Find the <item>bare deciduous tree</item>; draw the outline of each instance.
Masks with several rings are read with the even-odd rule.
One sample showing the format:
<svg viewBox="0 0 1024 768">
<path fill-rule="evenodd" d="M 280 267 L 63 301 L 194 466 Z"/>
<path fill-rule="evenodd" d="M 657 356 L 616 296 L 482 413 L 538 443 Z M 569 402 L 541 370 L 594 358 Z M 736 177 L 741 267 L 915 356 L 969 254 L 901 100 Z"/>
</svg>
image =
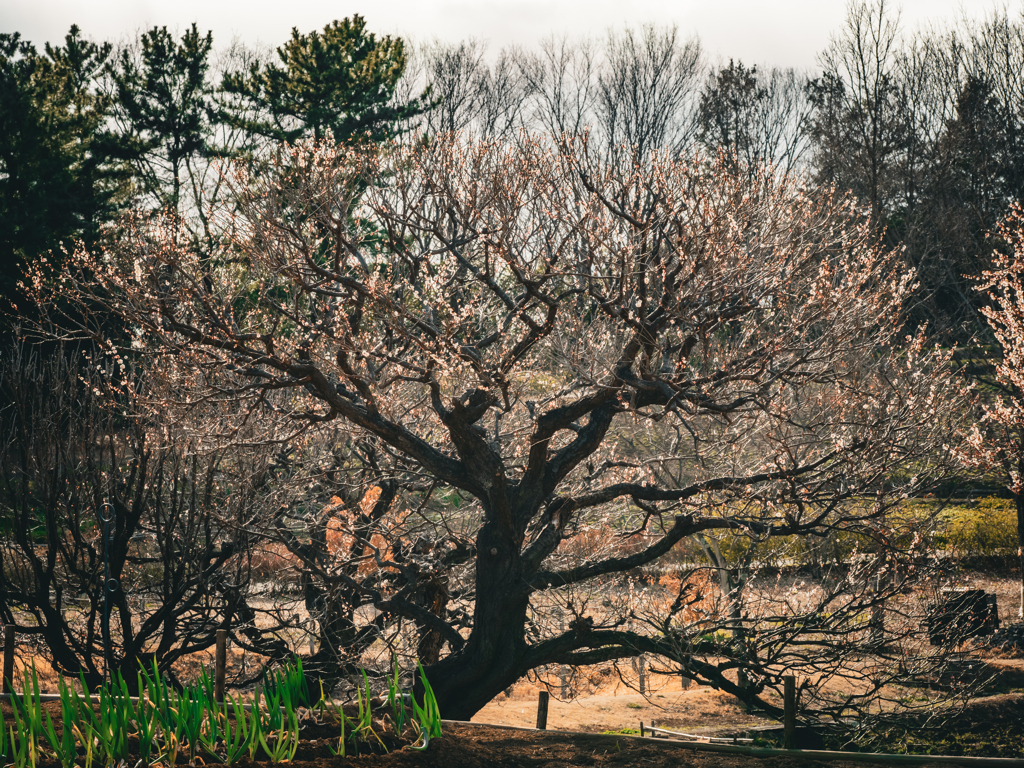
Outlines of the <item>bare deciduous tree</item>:
<svg viewBox="0 0 1024 768">
<path fill-rule="evenodd" d="M 0 548 L 0 608 L 5 622 L 39 641 L 60 673 L 83 676 L 90 686 L 99 683 L 105 670 L 119 670 L 132 682 L 139 666 L 155 656 L 165 670 L 181 657 L 213 645 L 215 630 L 228 621 L 220 591 L 231 581 L 231 562 L 239 552 L 228 515 L 244 506 L 246 484 L 233 482 L 234 496 L 229 503 L 223 498 L 224 474 L 218 454 L 201 457 L 160 445 L 144 424 L 128 413 L 131 390 L 108 398 L 110 384 L 121 379 L 121 372 L 101 360 L 85 366 L 76 356 L 35 352 L 19 346 L 6 349 L 0 365 L 0 380 L 6 404 L 0 413 L 0 514 L 7 532 Z M 237 471 L 257 470 L 258 460 L 243 469 L 241 452 L 234 457 Z M 105 542 L 103 518 L 109 519 L 109 537 Z"/>
<path fill-rule="evenodd" d="M 700 81 L 704 67 L 701 45 L 696 38 L 682 40 L 677 28 L 660 29 L 648 24 L 639 31 L 628 28 L 620 33 L 609 33 L 605 46 L 605 60 L 599 74 L 595 107 L 597 128 L 600 132 L 607 150 L 617 152 L 623 146 L 643 157 L 656 150 L 683 151 L 691 144 L 697 130 L 696 117 Z"/>
<path fill-rule="evenodd" d="M 426 130 L 431 133 L 452 133 L 467 130 L 473 122 L 479 118 L 483 99 L 483 88 L 487 67 L 485 60 L 486 44 L 472 38 L 457 45 L 447 45 L 438 41 L 419 52 L 424 60 L 424 72 L 430 85 L 431 95 L 438 103 L 426 116 Z"/>
<path fill-rule="evenodd" d="M 806 95 L 806 78 L 795 71 L 773 68 L 762 74 L 756 66 L 747 69 L 741 62 L 730 61 L 728 67 L 722 67 L 711 74 L 701 94 L 698 117 L 700 142 L 711 149 L 724 151 L 755 173 L 769 163 L 785 174 L 794 173 L 805 161 L 803 155 L 807 144 L 806 123 L 810 115 L 810 103 Z"/>
<path fill-rule="evenodd" d="M 970 278 L 987 267 L 989 247 L 984 240 L 1020 193 L 1024 180 L 1020 120 L 1022 93 L 1018 74 L 1024 54 L 1024 26 L 1003 10 L 980 21 L 964 20 L 944 28 L 929 28 L 904 37 L 899 29 L 899 17 L 886 2 L 851 4 L 845 26 L 821 56 L 822 76 L 812 81 L 808 90 L 815 109 L 809 123 L 812 163 L 818 181 L 851 190 L 870 209 L 877 232 L 890 244 L 904 243 L 908 262 L 918 271 L 924 290 L 913 321 L 918 325 L 929 324 L 933 332 L 962 343 L 988 334 Z"/>
<path fill-rule="evenodd" d="M 833 39 L 819 59 L 824 73 L 810 84 L 810 96 L 817 112 L 810 128 L 818 150 L 816 161 L 819 181 L 853 191 L 870 209 L 873 226 L 880 230 L 885 226 L 885 213 L 892 195 L 893 175 L 890 170 L 904 150 L 908 139 L 908 130 L 897 64 L 900 39 L 899 16 L 890 13 L 885 0 L 851 4 L 843 31 Z"/>
<path fill-rule="evenodd" d="M 575 44 L 564 38 L 551 37 L 540 43 L 540 53 L 521 54 L 521 69 L 531 97 L 533 124 L 542 131 L 554 135 L 581 135 L 592 125 L 594 104 L 597 97 L 596 74 L 598 68 L 597 55 L 594 44 L 587 39 Z"/>
</svg>

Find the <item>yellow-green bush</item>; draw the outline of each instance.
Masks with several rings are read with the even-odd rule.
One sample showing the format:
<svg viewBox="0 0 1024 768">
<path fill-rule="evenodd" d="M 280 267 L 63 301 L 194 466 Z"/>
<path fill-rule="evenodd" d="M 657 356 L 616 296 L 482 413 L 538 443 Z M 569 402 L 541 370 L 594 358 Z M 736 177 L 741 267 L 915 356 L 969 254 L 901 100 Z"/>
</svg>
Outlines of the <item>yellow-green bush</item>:
<svg viewBox="0 0 1024 768">
<path fill-rule="evenodd" d="M 951 506 L 940 514 L 936 534 L 936 545 L 941 549 L 949 550 L 952 555 L 962 558 L 1008 554 L 1015 552 L 1017 547 L 1017 517 L 1013 500 L 987 497 L 972 504 Z"/>
<path fill-rule="evenodd" d="M 923 535 L 925 547 L 946 551 L 956 559 L 1013 556 L 1017 549 L 1017 518 L 1013 500 L 987 496 L 977 501 L 951 505 L 940 511 L 941 501 L 934 499 L 911 499 L 891 510 L 878 523 L 888 528 L 887 537 L 892 544 L 906 547 Z M 878 547 L 868 532 L 837 529 L 824 536 L 795 536 L 779 537 L 759 542 L 741 533 L 718 533 L 719 547 L 726 562 L 735 565 L 741 563 L 751 547 L 756 548 L 751 562 L 757 567 L 825 566 L 837 562 L 847 562 L 854 553 L 872 553 Z M 659 561 L 661 567 L 704 562 L 705 557 L 698 543 L 689 537 L 679 543 L 668 556 Z"/>
</svg>

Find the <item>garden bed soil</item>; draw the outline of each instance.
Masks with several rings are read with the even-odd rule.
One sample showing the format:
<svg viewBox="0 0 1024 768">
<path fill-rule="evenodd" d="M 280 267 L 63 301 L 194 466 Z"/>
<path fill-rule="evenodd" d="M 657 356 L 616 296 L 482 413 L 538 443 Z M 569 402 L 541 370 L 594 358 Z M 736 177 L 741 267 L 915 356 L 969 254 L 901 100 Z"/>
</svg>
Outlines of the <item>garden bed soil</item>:
<svg viewBox="0 0 1024 768">
<path fill-rule="evenodd" d="M 797 764 L 809 768 L 824 764 L 832 768 L 863 768 L 865 764 L 852 761 L 823 761 L 789 757 L 755 757 L 695 751 L 683 745 L 634 737 L 510 729 L 471 724 L 447 724 L 442 738 L 431 743 L 425 752 L 419 753 L 404 750 L 385 755 L 375 755 L 342 760 L 334 758 L 295 762 L 292 768 L 374 768 L 378 766 L 393 768 L 561 768 L 567 766 L 619 766 L 633 768 L 679 768 L 686 765 L 695 768 L 781 768 Z"/>
<path fill-rule="evenodd" d="M 794 766 L 841 768 L 864 768 L 865 764 L 846 760 L 826 761 L 786 756 L 758 757 L 694 751 L 686 745 L 636 737 L 512 729 L 464 723 L 447 723 L 442 739 L 433 740 L 424 752 L 400 749 L 384 754 L 371 754 L 342 758 L 330 754 L 326 740 L 304 743 L 288 768 L 481 768 L 563 768 L 567 766 L 597 766 L 641 768 L 781 768 Z M 244 759 L 233 764 L 237 768 L 267 768 L 273 764 Z M 44 760 L 39 762 L 39 768 L 60 768 L 57 762 Z M 935 768 L 949 768 L 949 764 L 934 763 Z"/>
</svg>

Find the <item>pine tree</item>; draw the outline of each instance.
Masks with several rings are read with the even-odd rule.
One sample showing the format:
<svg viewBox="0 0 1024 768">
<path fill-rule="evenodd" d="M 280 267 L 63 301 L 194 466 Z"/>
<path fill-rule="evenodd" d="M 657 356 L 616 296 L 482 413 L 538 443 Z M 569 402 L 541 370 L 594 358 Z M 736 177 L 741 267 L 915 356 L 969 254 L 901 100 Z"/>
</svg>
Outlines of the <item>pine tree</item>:
<svg viewBox="0 0 1024 768">
<path fill-rule="evenodd" d="M 406 66 L 406 52 L 403 40 L 386 36 L 379 38 L 367 32 L 364 18 L 356 15 L 327 25 L 321 33 L 301 34 L 293 27 L 291 39 L 277 50 L 279 63 L 253 64 L 246 73 L 234 73 L 226 75 L 223 85 L 227 92 L 240 96 L 264 116 L 254 121 L 236 114 L 230 117 L 255 133 L 274 140 L 294 142 L 302 138 L 326 139 L 343 142 L 355 139 L 383 140 L 394 134 L 396 124 L 422 113 L 427 107 L 426 94 L 403 104 L 392 104 L 396 86 Z"/>
<path fill-rule="evenodd" d="M 82 39 L 78 26 L 72 26 L 62 47 L 47 45 L 43 55 L 16 33 L 0 35 L 0 294 L 20 312 L 28 310 L 16 287 L 25 264 L 42 258 L 57 263 L 64 248 L 79 240 L 89 248 L 101 237 L 103 224 L 115 217 L 125 198 L 124 178 L 110 161 L 109 146 L 101 130 L 110 108 L 110 100 L 96 89 L 96 82 L 111 53 L 110 44 L 98 44 Z"/>
<path fill-rule="evenodd" d="M 213 95 L 215 89 L 208 76 L 213 34 L 201 35 L 194 23 L 177 41 L 166 27 L 155 27 L 141 36 L 136 47 L 122 49 L 110 70 L 117 94 L 116 113 L 120 145 L 119 154 L 131 167 L 140 194 L 145 196 L 152 208 L 168 208 L 181 215 L 188 196 L 196 203 L 201 196 L 197 189 L 197 166 L 214 154 L 212 135 Z"/>
</svg>

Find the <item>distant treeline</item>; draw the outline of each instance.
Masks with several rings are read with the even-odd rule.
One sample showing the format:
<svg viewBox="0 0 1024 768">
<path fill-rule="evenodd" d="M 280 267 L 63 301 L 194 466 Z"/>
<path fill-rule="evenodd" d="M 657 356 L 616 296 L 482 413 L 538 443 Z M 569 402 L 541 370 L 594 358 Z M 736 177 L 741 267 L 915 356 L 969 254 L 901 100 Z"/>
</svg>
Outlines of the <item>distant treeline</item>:
<svg viewBox="0 0 1024 768">
<path fill-rule="evenodd" d="M 722 153 L 752 172 L 768 162 L 780 173 L 805 172 L 810 183 L 852 194 L 887 245 L 902 245 L 924 288 L 914 319 L 949 341 L 966 341 L 985 331 L 972 281 L 999 243 L 986 237 L 1015 201 L 1024 197 L 1024 16 L 1001 10 L 985 18 L 914 30 L 900 29 L 897 13 L 883 1 L 851 6 L 845 23 L 819 57 L 819 72 L 767 68 L 741 61 L 711 62 L 698 41 L 670 28 L 647 27 L 611 32 L 600 40 L 550 39 L 535 50 L 505 49 L 490 57 L 480 41 L 429 44 L 413 50 L 400 39 L 372 35 L 358 15 L 304 35 L 297 30 L 273 53 L 236 46 L 216 50 L 211 36 L 194 25 L 182 34 L 155 27 L 125 45 L 95 44 L 73 26 L 62 45 L 38 49 L 15 33 L 0 37 L 0 291 L 22 311 L 30 311 L 14 287 L 22 265 L 80 242 L 91 249 L 116 233 L 119 218 L 170 208 L 180 213 L 181 234 L 203 249 L 218 235 L 207 226 L 203 211 L 223 191 L 216 160 L 233 156 L 257 160 L 272 145 L 309 138 L 364 142 L 453 131 L 512 140 L 522 132 L 589 133 L 592 151 L 616 153 L 625 145 L 647 152 Z"/>
</svg>

